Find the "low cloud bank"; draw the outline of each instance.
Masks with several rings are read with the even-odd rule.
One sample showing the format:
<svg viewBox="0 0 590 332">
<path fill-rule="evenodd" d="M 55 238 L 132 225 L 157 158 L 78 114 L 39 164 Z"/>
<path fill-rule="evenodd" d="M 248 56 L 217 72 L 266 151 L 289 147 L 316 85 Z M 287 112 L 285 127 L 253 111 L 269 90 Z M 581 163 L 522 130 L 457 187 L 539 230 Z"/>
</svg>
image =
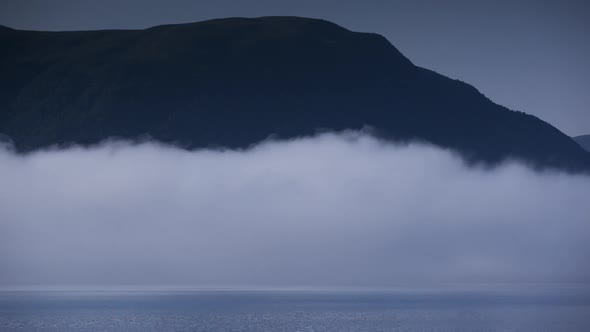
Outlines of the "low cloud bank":
<svg viewBox="0 0 590 332">
<path fill-rule="evenodd" d="M 143 285 L 324 286 L 389 286 L 401 283 L 590 282 L 590 177 L 553 172 L 539 173 L 517 163 L 508 163 L 491 170 L 467 167 L 452 153 L 424 145 L 392 145 L 360 133 L 326 134 L 297 140 L 265 142 L 245 151 L 185 150 L 153 143 L 108 142 L 92 148 L 71 147 L 19 155 L 4 149 L 0 156 L 0 286 L 31 285 Z"/>
</svg>

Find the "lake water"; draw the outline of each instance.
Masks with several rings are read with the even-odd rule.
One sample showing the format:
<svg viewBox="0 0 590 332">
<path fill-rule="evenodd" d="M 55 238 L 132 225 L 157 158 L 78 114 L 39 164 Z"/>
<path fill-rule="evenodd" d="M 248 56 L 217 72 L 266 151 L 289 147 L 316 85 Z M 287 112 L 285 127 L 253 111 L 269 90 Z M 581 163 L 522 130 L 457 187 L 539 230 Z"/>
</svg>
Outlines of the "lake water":
<svg viewBox="0 0 590 332">
<path fill-rule="evenodd" d="M 564 289 L 528 289 L 494 290 L 486 289 L 456 290 L 314 291 L 293 290 L 289 291 L 234 291 L 132 292 L 112 291 L 90 292 L 0 292 L 0 331 L 274 331 L 464 331 L 590 331 L 590 294 L 587 290 L 573 287 Z"/>
</svg>

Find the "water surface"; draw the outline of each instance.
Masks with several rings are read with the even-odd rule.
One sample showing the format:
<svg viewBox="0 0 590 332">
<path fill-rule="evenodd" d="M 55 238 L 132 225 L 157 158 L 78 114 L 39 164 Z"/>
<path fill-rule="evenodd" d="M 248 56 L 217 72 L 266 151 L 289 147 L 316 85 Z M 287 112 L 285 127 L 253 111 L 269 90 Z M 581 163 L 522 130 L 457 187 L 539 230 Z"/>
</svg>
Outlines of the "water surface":
<svg viewBox="0 0 590 332">
<path fill-rule="evenodd" d="M 13 291 L 0 293 L 0 331 L 271 331 L 276 332 L 287 331 L 590 331 L 590 293 L 585 289 L 576 288 L 535 290 L 514 288 L 509 290 L 472 289 L 466 290 L 308 291 L 299 290 L 281 291 L 198 291 L 164 292 L 160 291 L 38 292 Z"/>
</svg>

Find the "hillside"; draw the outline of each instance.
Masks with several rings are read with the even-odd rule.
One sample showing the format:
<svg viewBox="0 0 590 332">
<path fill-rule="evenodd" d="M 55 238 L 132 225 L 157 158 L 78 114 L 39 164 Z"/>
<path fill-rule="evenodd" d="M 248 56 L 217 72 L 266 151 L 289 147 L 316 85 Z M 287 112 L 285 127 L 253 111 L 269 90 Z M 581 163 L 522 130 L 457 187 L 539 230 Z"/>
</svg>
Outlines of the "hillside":
<svg viewBox="0 0 590 332">
<path fill-rule="evenodd" d="M 92 144 L 111 137 L 132 138 L 147 136 L 189 148 L 206 147 L 246 147 L 271 135 L 286 138 L 312 134 L 318 130 L 358 129 L 367 126 L 373 127 L 380 136 L 394 140 L 419 140 L 458 151 L 469 160 L 494 163 L 509 158 L 525 160 L 539 167 L 556 167 L 573 170 L 590 169 L 590 155 L 560 131 L 536 117 L 495 104 L 469 85 L 414 65 L 383 37 L 377 34 L 353 32 L 327 21 L 293 17 L 266 17 L 257 19 L 231 18 L 184 24 L 159 26 L 143 30 L 120 30 L 61 32 L 21 31 L 0 27 L 0 133 L 6 134 L 15 142 L 17 150 L 26 151 L 66 143 Z"/>
<path fill-rule="evenodd" d="M 583 135 L 574 137 L 573 138 L 581 147 L 590 152 L 590 135 Z"/>
</svg>

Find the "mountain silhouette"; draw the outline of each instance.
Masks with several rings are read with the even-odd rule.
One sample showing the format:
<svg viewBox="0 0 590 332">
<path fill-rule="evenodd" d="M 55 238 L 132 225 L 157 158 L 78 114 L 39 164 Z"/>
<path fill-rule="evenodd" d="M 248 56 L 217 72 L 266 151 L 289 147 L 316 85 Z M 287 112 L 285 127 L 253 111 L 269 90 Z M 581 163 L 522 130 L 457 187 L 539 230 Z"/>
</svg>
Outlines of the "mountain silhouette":
<svg viewBox="0 0 590 332">
<path fill-rule="evenodd" d="M 491 101 L 470 85 L 416 66 L 383 37 L 377 34 L 354 32 L 324 20 L 293 17 L 264 17 L 260 18 L 226 18 L 186 24 L 164 25 L 142 30 L 119 30 L 52 32 L 26 31 L 0 27 L 0 132 L 11 138 L 18 151 L 29 151 L 57 144 L 93 144 L 108 138 L 129 138 L 148 137 L 188 148 L 211 147 L 243 148 L 269 137 L 289 138 L 310 135 L 320 130 L 336 130 L 373 128 L 375 134 L 385 139 L 405 142 L 417 140 L 457 151 L 470 162 L 496 163 L 508 159 L 520 159 L 540 168 L 553 167 L 577 171 L 590 169 L 590 155 L 570 138 L 549 124 L 531 115 L 510 110 Z"/>
<path fill-rule="evenodd" d="M 577 136 L 573 138 L 581 147 L 590 152 L 590 135 L 580 135 L 582 136 Z"/>
</svg>

